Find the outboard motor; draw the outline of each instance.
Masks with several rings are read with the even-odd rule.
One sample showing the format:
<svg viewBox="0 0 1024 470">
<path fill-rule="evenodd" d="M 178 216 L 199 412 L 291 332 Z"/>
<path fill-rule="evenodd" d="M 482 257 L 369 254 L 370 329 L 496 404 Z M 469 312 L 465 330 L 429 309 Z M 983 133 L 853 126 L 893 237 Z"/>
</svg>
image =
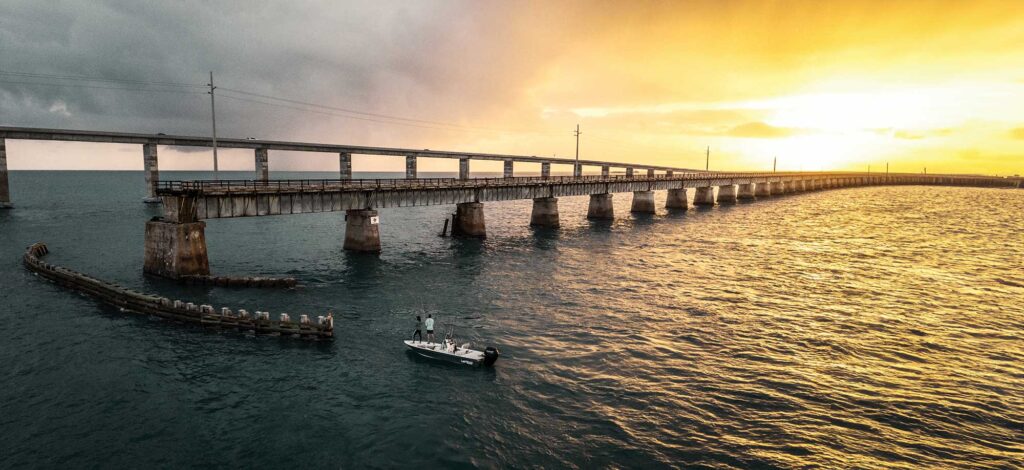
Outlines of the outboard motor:
<svg viewBox="0 0 1024 470">
<path fill-rule="evenodd" d="M 488 346 L 484 352 L 484 356 L 483 365 L 488 366 L 492 366 L 496 361 L 500 355 L 498 349 Z"/>
</svg>

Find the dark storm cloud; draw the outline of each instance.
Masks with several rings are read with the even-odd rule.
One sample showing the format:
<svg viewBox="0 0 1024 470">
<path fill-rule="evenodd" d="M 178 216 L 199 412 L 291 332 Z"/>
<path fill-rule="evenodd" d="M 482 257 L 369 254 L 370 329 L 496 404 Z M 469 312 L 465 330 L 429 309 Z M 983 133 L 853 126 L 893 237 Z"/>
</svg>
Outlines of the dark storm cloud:
<svg viewBox="0 0 1024 470">
<path fill-rule="evenodd" d="M 216 2 L 146 2 L 112 0 L 50 3 L 37 0 L 7 0 L 0 5 L 0 71 L 82 76 L 160 82 L 206 83 L 209 69 L 220 86 L 359 110 L 449 122 L 465 122 L 498 108 L 514 94 L 531 69 L 531 40 L 522 41 L 523 47 L 513 51 L 497 50 L 496 43 L 524 35 L 512 25 L 501 26 L 504 6 L 467 10 L 473 4 L 412 2 L 366 2 L 341 4 L 331 1 L 287 2 L 271 5 L 246 1 Z M 54 80 L 0 75 L 0 124 L 9 125 L 198 134 L 209 132 L 209 98 L 202 90 L 113 83 Z M 326 139 L 342 133 L 347 137 L 431 131 L 348 119 L 338 119 L 230 99 L 218 97 L 218 127 L 222 135 Z"/>
</svg>

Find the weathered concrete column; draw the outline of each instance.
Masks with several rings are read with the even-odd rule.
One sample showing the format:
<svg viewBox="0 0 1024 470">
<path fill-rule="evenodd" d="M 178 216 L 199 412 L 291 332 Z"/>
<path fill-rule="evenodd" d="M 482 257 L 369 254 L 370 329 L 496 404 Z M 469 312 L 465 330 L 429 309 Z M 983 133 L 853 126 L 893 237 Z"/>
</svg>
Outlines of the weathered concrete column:
<svg viewBox="0 0 1024 470">
<path fill-rule="evenodd" d="M 13 207 L 10 196 L 7 161 L 6 154 L 6 146 L 4 138 L 0 138 L 0 209 L 8 209 Z"/>
<path fill-rule="evenodd" d="M 580 164 L 574 164 L 573 167 L 573 177 L 578 178 L 582 176 L 582 165 Z"/>
<path fill-rule="evenodd" d="M 784 183 L 780 181 L 772 182 L 770 190 L 772 195 L 781 195 L 786 193 Z"/>
<path fill-rule="evenodd" d="M 158 156 L 156 144 L 143 144 L 144 170 L 144 174 L 147 193 L 143 200 L 145 203 L 156 203 L 161 201 L 156 192 L 159 184 Z M 6 171 L 4 177 L 6 183 Z"/>
<path fill-rule="evenodd" d="M 559 227 L 558 198 L 550 197 L 543 197 L 541 198 L 534 198 L 530 224 L 531 226 L 542 227 L 555 228 Z"/>
<path fill-rule="evenodd" d="M 723 185 L 719 186 L 718 191 L 717 201 L 719 204 L 724 203 L 729 203 L 736 202 L 737 197 L 736 194 L 736 185 L 728 184 L 730 185 Z"/>
<path fill-rule="evenodd" d="M 410 155 L 406 157 L 406 179 L 415 179 L 418 177 L 417 168 L 417 156 Z"/>
<path fill-rule="evenodd" d="M 486 238 L 486 233 L 483 203 L 477 202 L 470 202 L 457 204 L 455 218 L 452 230 L 452 236 L 456 237 L 479 238 Z"/>
<path fill-rule="evenodd" d="M 459 158 L 459 180 L 468 180 L 470 176 L 470 160 L 467 158 Z"/>
<path fill-rule="evenodd" d="M 611 193 L 604 193 L 602 194 L 591 194 L 588 208 L 587 219 L 614 219 L 613 198 Z"/>
<path fill-rule="evenodd" d="M 742 200 L 751 200 L 755 199 L 755 191 L 753 183 L 748 183 L 746 184 L 739 184 L 738 190 L 737 199 Z"/>
<path fill-rule="evenodd" d="M 755 184 L 755 196 L 758 198 L 766 198 L 772 195 L 770 182 L 763 182 Z"/>
<path fill-rule="evenodd" d="M 803 192 L 807 190 L 806 181 L 804 180 L 798 180 L 800 181 L 795 181 L 794 185 L 795 185 L 794 189 L 799 192 Z"/>
<path fill-rule="evenodd" d="M 541 177 L 545 179 L 549 179 L 550 178 L 551 170 L 551 164 L 548 162 L 543 162 L 541 165 Z"/>
<path fill-rule="evenodd" d="M 514 160 L 504 160 L 503 169 L 503 178 L 510 178 L 514 177 Z"/>
<path fill-rule="evenodd" d="M 339 153 L 340 180 L 352 180 L 352 157 L 350 153 Z"/>
<path fill-rule="evenodd" d="M 687 192 L 686 188 L 679 188 L 677 189 L 669 189 L 668 191 L 665 208 L 669 209 L 677 209 L 688 210 Z"/>
<path fill-rule="evenodd" d="M 647 177 L 649 178 L 653 178 L 655 175 L 655 170 L 653 169 L 648 169 L 647 172 Z"/>
<path fill-rule="evenodd" d="M 269 160 L 268 149 L 264 148 L 257 148 L 255 151 L 255 166 L 256 180 L 265 182 L 269 181 Z"/>
<path fill-rule="evenodd" d="M 786 193 L 792 193 L 796 192 L 795 183 L 796 182 L 792 180 L 788 180 L 784 182 L 784 189 Z"/>
<path fill-rule="evenodd" d="M 631 208 L 631 212 L 636 213 L 648 213 L 652 214 L 656 212 L 654 200 L 654 192 L 650 190 L 645 191 L 634 191 L 634 193 Z"/>
<path fill-rule="evenodd" d="M 674 174 L 673 170 L 666 170 L 665 176 L 671 178 Z"/>
<path fill-rule="evenodd" d="M 699 187 L 695 189 L 694 206 L 715 206 L 715 201 L 714 188 L 709 186 L 710 187 Z"/>
<path fill-rule="evenodd" d="M 632 177 L 634 174 L 634 168 L 630 167 L 627 167 L 626 170 L 626 177 Z"/>
<path fill-rule="evenodd" d="M 181 223 L 165 220 L 149 220 L 145 225 L 144 273 L 175 279 L 185 276 L 210 274 L 205 234 L 205 222 L 195 221 Z"/>
<path fill-rule="evenodd" d="M 367 209 L 346 210 L 346 228 L 343 249 L 351 251 L 376 253 L 381 251 L 381 245 L 379 231 L 379 219 L 377 210 Z"/>
<path fill-rule="evenodd" d="M 610 167 L 606 165 L 601 167 L 601 176 L 605 178 L 609 177 L 610 173 Z"/>
</svg>

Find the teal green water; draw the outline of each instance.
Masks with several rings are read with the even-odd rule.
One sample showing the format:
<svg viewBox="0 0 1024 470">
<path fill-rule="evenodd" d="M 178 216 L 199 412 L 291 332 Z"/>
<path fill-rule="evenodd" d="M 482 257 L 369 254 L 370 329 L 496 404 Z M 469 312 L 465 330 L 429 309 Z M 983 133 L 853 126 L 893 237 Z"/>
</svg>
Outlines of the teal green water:
<svg viewBox="0 0 1024 470">
<path fill-rule="evenodd" d="M 208 221 L 207 233 L 211 267 L 218 274 L 298 277 L 303 287 L 290 291 L 185 287 L 141 275 L 143 223 L 160 210 L 141 203 L 143 177 L 137 172 L 12 172 L 11 183 L 16 210 L 0 212 L 0 360 L 4 385 L 0 390 L 0 467 L 248 467 L 363 468 L 425 467 L 666 468 L 675 467 L 1020 468 L 1024 457 L 1024 247 L 1021 236 L 1024 191 L 941 187 L 871 187 L 809 193 L 705 210 L 643 217 L 628 214 L 629 194 L 615 194 L 617 218 L 613 223 L 586 222 L 586 198 L 560 199 L 562 229 L 553 232 L 528 228 L 530 201 L 486 204 L 489 239 L 479 243 L 437 237 L 449 206 L 381 210 L 382 254 L 378 257 L 343 252 L 343 214 L 335 213 Z M 329 345 L 217 332 L 126 314 L 37 279 L 18 264 L 23 248 L 36 240 L 49 243 L 49 261 L 149 292 L 219 306 L 294 313 L 336 312 L 337 340 Z M 493 370 L 470 369 L 437 364 L 407 354 L 403 345 L 417 314 L 431 313 L 478 345 L 496 345 L 504 355 Z M 164 172 L 164 179 L 191 179 L 208 175 Z M 324 175 L 274 173 L 274 177 L 332 177 Z"/>
</svg>

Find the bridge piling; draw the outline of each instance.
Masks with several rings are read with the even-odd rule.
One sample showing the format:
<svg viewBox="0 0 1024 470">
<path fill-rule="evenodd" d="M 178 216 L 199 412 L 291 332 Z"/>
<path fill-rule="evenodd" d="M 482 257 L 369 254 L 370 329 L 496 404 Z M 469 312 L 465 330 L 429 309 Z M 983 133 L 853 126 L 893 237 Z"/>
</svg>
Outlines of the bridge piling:
<svg viewBox="0 0 1024 470">
<path fill-rule="evenodd" d="M 472 238 L 486 238 L 486 232 L 483 203 L 477 202 L 457 203 L 455 218 L 452 230 L 453 237 Z"/>
<path fill-rule="evenodd" d="M 625 171 L 626 172 L 625 174 L 627 178 L 632 177 L 633 177 L 634 173 L 634 168 L 632 167 L 627 167 Z"/>
<path fill-rule="evenodd" d="M 645 191 L 634 191 L 634 193 L 631 208 L 631 212 L 636 213 L 642 213 L 653 214 L 656 212 L 654 198 L 654 192 L 649 190 Z"/>
<path fill-rule="evenodd" d="M 560 225 L 559 221 L 558 202 L 558 198 L 552 197 L 533 198 L 533 204 L 530 225 L 535 227 L 558 228 Z"/>
<path fill-rule="evenodd" d="M 715 205 L 715 201 L 714 188 L 710 186 L 703 187 L 699 187 L 695 189 L 694 206 L 698 206 L 707 207 Z"/>
<path fill-rule="evenodd" d="M 736 185 L 729 184 L 731 185 L 723 185 L 719 186 L 717 200 L 718 204 L 727 203 L 732 203 L 736 202 L 737 198 L 736 191 Z"/>
<path fill-rule="evenodd" d="M 601 167 L 601 176 L 605 178 L 609 177 L 610 171 L 610 167 L 606 165 L 602 166 Z"/>
<path fill-rule="evenodd" d="M 738 200 L 751 200 L 755 199 L 755 194 L 754 183 L 748 183 L 744 184 L 740 184 L 738 188 L 738 192 L 737 197 Z"/>
<path fill-rule="evenodd" d="M 159 219 L 148 221 L 145 226 L 144 269 L 145 273 L 173 279 L 179 279 L 185 276 L 209 276 L 210 272 L 205 235 L 205 222 L 199 221 L 179 222 Z"/>
<path fill-rule="evenodd" d="M 582 176 L 582 165 L 580 164 L 574 164 L 573 167 L 573 177 L 578 178 Z"/>
<path fill-rule="evenodd" d="M 784 183 L 780 181 L 774 181 L 776 182 L 771 182 L 770 191 L 772 195 L 781 195 L 786 193 Z"/>
<path fill-rule="evenodd" d="M 613 198 L 612 194 L 608 193 L 603 193 L 599 194 L 591 194 L 588 208 L 587 219 L 604 220 L 609 220 L 614 219 Z"/>
<path fill-rule="evenodd" d="M 755 184 L 755 198 L 767 198 L 772 195 L 770 182 L 760 182 Z"/>
<path fill-rule="evenodd" d="M 381 248 L 378 211 L 370 209 L 346 210 L 346 228 L 343 249 L 351 251 L 373 253 L 379 253 Z"/>
<path fill-rule="evenodd" d="M 8 209 L 13 207 L 10 197 L 7 160 L 6 155 L 6 148 L 5 139 L 0 138 L 0 209 Z"/>
<path fill-rule="evenodd" d="M 504 160 L 503 165 L 503 178 L 514 178 L 514 160 Z"/>
<path fill-rule="evenodd" d="M 549 162 L 545 162 L 541 163 L 541 177 L 544 179 L 549 179 L 551 175 L 551 163 Z"/>
<path fill-rule="evenodd" d="M 407 155 L 406 158 L 406 179 L 417 179 L 417 157 L 413 155 Z"/>
<path fill-rule="evenodd" d="M 467 158 L 459 158 L 459 179 L 464 181 L 470 179 L 470 160 Z"/>
<path fill-rule="evenodd" d="M 666 209 L 683 210 L 688 210 L 687 193 L 686 188 L 680 188 L 678 189 L 670 189 L 669 188 L 665 205 Z"/>
<path fill-rule="evenodd" d="M 266 182 L 269 181 L 269 160 L 268 149 L 264 148 L 258 148 L 254 150 L 255 156 L 255 163 L 256 181 Z"/>
<path fill-rule="evenodd" d="M 162 201 L 157 195 L 156 190 L 159 184 L 158 156 L 157 149 L 157 145 L 152 143 L 143 144 L 144 175 L 146 184 L 146 195 L 143 200 L 145 203 L 155 203 Z"/>
<path fill-rule="evenodd" d="M 352 154 L 343 152 L 339 154 L 339 171 L 341 180 L 352 180 Z"/>
</svg>

